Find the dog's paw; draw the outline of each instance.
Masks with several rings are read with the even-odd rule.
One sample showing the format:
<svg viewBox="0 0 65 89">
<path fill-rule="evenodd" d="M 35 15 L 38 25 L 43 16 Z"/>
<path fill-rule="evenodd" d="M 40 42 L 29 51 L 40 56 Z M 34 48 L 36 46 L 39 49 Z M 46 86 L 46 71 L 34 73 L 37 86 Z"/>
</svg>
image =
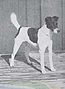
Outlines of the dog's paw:
<svg viewBox="0 0 65 89">
<path fill-rule="evenodd" d="M 35 43 L 31 44 L 35 47 L 39 46 Z"/>
<path fill-rule="evenodd" d="M 14 59 L 9 58 L 11 59 L 9 59 L 10 67 L 14 67 Z"/>
<path fill-rule="evenodd" d="M 28 64 L 32 64 L 32 62 L 31 61 L 27 59 Z"/>
<path fill-rule="evenodd" d="M 45 70 L 41 70 L 42 74 L 46 74 L 46 71 Z"/>
<path fill-rule="evenodd" d="M 57 70 L 53 67 L 52 66 L 51 71 L 55 71 Z"/>
</svg>

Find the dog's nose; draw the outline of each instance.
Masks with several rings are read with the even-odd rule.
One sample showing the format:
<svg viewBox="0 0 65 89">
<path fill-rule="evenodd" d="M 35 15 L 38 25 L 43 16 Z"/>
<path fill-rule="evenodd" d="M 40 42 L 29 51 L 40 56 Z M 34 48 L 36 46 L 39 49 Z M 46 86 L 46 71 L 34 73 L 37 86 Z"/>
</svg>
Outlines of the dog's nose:
<svg viewBox="0 0 65 89">
<path fill-rule="evenodd" d="M 60 31 L 61 30 L 57 30 L 58 34 Z"/>
</svg>

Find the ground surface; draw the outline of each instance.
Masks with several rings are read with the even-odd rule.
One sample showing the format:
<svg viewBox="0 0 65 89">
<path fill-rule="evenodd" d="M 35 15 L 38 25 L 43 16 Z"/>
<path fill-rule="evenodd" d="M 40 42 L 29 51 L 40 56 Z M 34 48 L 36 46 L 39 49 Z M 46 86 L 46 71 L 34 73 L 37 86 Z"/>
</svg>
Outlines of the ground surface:
<svg viewBox="0 0 65 89">
<path fill-rule="evenodd" d="M 32 54 L 29 55 L 31 56 L 30 59 L 32 62 L 32 63 L 30 66 L 27 62 L 26 59 L 28 56 L 28 54 L 30 50 L 29 47 L 30 49 L 29 45 L 25 44 L 27 45 L 27 49 L 26 47 L 24 53 L 23 51 L 22 53 L 20 49 L 19 52 L 17 56 L 14 58 L 16 59 L 15 62 L 15 66 L 11 68 L 10 69 L 8 58 L 9 60 L 10 55 L 2 55 L 0 58 L 0 89 L 4 89 L 5 86 L 5 89 L 7 89 L 6 85 L 12 86 L 11 85 L 15 88 L 11 88 L 14 89 L 18 89 L 14 86 L 17 86 L 18 88 L 19 89 L 19 88 L 24 89 L 50 89 L 48 88 L 47 87 L 46 85 L 46 88 L 45 88 L 45 84 L 50 86 L 51 88 L 52 89 L 65 89 L 65 53 L 58 53 L 54 54 L 53 52 L 53 57 L 54 67 L 56 68 L 56 72 L 51 72 L 49 68 L 50 68 L 49 65 L 48 57 L 48 53 L 45 53 L 45 68 L 47 72 L 46 74 L 41 74 L 40 65 L 40 60 L 39 56 L 38 49 L 33 48 L 34 53 L 33 51 Z M 21 49 L 24 50 L 24 48 Z"/>
</svg>

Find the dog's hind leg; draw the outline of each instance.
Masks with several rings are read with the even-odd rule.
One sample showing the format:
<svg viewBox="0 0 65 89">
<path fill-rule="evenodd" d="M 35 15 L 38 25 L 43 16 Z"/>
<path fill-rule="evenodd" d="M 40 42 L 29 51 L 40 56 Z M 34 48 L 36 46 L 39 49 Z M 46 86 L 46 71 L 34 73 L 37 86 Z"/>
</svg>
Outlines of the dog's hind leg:
<svg viewBox="0 0 65 89">
<path fill-rule="evenodd" d="M 13 52 L 10 59 L 9 60 L 11 68 L 13 65 L 14 67 L 14 58 L 16 54 L 19 49 L 19 48 L 23 41 L 21 39 L 15 38 L 15 44 L 14 42 Z"/>
<path fill-rule="evenodd" d="M 49 44 L 49 48 L 48 46 L 49 52 L 49 58 L 51 71 L 55 71 L 55 68 L 53 66 L 52 55 L 52 39 Z"/>
</svg>

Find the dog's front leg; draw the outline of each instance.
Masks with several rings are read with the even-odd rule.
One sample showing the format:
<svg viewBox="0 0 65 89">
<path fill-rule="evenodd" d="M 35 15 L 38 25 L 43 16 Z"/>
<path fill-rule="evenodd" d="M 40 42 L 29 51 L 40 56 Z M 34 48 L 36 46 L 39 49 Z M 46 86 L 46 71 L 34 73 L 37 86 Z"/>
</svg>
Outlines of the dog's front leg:
<svg viewBox="0 0 65 89">
<path fill-rule="evenodd" d="M 44 56 L 45 50 L 47 46 L 46 39 L 45 41 L 45 36 L 43 37 L 42 38 L 40 34 L 39 36 L 38 44 L 39 48 L 40 57 L 41 63 L 40 61 L 41 65 L 41 71 L 44 75 L 46 73 L 44 65 Z M 43 38 L 44 38 L 44 39 L 43 40 Z"/>
<path fill-rule="evenodd" d="M 48 46 L 49 51 L 49 55 L 50 67 L 52 71 L 55 71 L 55 68 L 53 66 L 52 55 L 52 39 L 49 44 L 49 48 Z"/>
<path fill-rule="evenodd" d="M 44 65 L 44 56 L 45 50 L 41 50 L 43 51 L 39 50 L 41 62 L 41 70 L 44 75 L 46 73 Z"/>
</svg>

